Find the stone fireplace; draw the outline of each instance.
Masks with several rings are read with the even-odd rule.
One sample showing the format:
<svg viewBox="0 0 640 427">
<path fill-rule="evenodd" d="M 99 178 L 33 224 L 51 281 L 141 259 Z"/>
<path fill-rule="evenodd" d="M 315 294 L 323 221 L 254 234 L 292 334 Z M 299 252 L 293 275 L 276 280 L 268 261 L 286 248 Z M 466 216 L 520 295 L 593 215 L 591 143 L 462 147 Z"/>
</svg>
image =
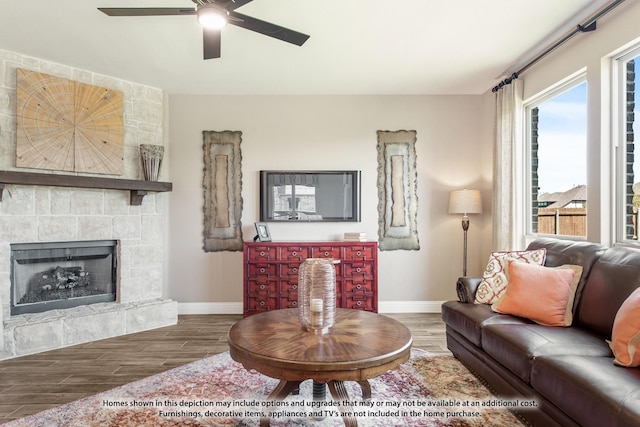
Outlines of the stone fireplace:
<svg viewBox="0 0 640 427">
<path fill-rule="evenodd" d="M 117 240 L 97 240 L 95 241 L 51 242 L 11 244 L 11 315 L 45 312 L 49 310 L 62 309 L 104 302 L 112 302 L 116 300 L 117 265 Z"/>
<path fill-rule="evenodd" d="M 53 176 L 65 173 L 39 170 L 39 174 L 52 174 L 51 184 L 39 184 L 0 182 L 0 260 L 0 360 L 170 325 L 177 323 L 177 302 L 164 297 L 166 230 L 168 219 L 167 199 L 170 193 L 116 189 L 109 187 L 56 186 Z M 113 181 L 131 182 L 143 179 L 139 154 L 139 144 L 165 145 L 163 122 L 165 104 L 163 92 L 158 89 L 6 51 L 0 50 L 0 101 L 0 132 L 0 171 L 36 172 L 15 167 L 16 145 L 16 68 L 25 68 L 73 80 L 118 90 L 123 93 L 124 113 L 123 174 L 119 176 L 105 176 Z M 113 242 L 115 263 L 106 269 L 116 276 L 107 279 L 82 257 L 52 246 L 53 242 L 71 242 L 82 245 L 89 241 Z M 42 265 L 24 273 L 19 270 L 27 263 L 16 254 L 35 243 L 50 253 L 40 259 Z M 47 300 L 43 311 L 24 312 L 22 308 L 33 303 L 19 304 L 24 295 L 30 293 Z M 97 287 L 109 288 L 104 301 L 93 301 L 93 295 L 75 307 L 78 295 Z M 10 285 L 17 269 L 17 274 L 27 274 L 27 284 L 17 291 Z M 58 293 L 49 293 L 55 286 Z"/>
<path fill-rule="evenodd" d="M 174 324 L 177 320 L 177 302 L 163 298 L 164 233 L 164 193 L 146 195 L 140 206 L 131 206 L 128 191 L 7 185 L 0 206 L 0 297 L 4 343 L 0 348 L 0 359 L 14 357 Z M 32 304 L 19 304 L 25 294 L 38 294 L 49 301 L 41 307 L 46 311 L 25 312 L 21 309 Z M 76 300 L 76 296 L 89 287 L 109 287 L 105 300 Z M 115 252 L 116 262 L 104 253 L 105 248 L 77 247 L 73 245 L 86 246 L 86 241 L 100 241 Z M 23 275 L 26 282 L 20 289 L 12 289 L 11 281 L 17 275 Z M 107 264 L 108 273 L 96 271 L 97 260 L 83 260 L 83 258 L 99 258 Z M 30 264 L 25 250 L 40 252 L 36 263 Z M 54 242 L 70 242 L 64 249 Z M 48 295 L 56 287 L 57 293 Z M 105 278 L 110 273 L 117 276 Z M 77 253 L 81 248 L 85 255 Z M 76 301 L 82 304 L 74 307 Z"/>
</svg>

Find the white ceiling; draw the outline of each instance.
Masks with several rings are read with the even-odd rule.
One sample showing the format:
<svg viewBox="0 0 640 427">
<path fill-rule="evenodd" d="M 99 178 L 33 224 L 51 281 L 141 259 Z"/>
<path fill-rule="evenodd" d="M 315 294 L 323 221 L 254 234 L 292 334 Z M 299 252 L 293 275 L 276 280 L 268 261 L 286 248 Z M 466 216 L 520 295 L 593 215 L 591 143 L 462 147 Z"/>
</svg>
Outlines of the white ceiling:
<svg viewBox="0 0 640 427">
<path fill-rule="evenodd" d="M 194 16 L 138 17 L 110 17 L 98 11 L 96 7 L 194 7 L 192 0 L 72 0 L 4 1 L 0 1 L 0 48 L 164 89 L 169 93 L 216 94 L 481 94 L 489 89 L 540 43 L 554 41 L 605 4 L 607 0 L 264 0 L 256 0 L 240 8 L 238 12 L 309 34 L 311 38 L 300 47 L 234 26 L 227 26 L 222 33 L 222 58 L 204 61 L 202 57 L 202 32 Z"/>
</svg>

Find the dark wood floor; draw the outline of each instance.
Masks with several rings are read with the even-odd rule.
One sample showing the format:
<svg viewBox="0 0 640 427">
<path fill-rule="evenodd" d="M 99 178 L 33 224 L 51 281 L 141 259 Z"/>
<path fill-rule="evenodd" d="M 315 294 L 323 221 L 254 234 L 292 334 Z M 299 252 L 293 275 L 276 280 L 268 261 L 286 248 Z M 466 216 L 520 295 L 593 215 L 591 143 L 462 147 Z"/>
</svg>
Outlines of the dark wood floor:
<svg viewBox="0 0 640 427">
<path fill-rule="evenodd" d="M 228 350 L 226 335 L 231 325 L 241 319 L 241 315 L 181 315 L 177 325 L 79 345 L 23 357 L 0 361 L 0 424 L 91 395 Z M 386 314 L 406 324 L 413 336 L 413 346 L 435 353 L 450 354 L 446 348 L 444 326 L 439 314 L 421 314 Z"/>
</svg>

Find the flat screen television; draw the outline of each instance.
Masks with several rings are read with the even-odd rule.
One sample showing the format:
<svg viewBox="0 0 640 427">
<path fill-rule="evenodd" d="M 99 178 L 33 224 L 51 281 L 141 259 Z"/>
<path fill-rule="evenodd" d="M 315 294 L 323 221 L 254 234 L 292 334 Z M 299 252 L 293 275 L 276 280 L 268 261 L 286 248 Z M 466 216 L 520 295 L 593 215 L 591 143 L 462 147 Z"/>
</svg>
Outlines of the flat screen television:
<svg viewBox="0 0 640 427">
<path fill-rule="evenodd" d="M 328 222 L 360 222 L 360 171 L 319 171 L 260 171 L 260 221 L 307 222 L 321 221 Z"/>
</svg>

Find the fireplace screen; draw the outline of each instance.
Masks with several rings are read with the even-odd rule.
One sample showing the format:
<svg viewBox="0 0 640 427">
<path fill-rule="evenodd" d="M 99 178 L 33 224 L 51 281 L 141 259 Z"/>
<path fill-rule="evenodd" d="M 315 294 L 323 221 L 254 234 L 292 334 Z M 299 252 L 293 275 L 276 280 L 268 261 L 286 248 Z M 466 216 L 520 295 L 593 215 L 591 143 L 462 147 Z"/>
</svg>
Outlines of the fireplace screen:
<svg viewBox="0 0 640 427">
<path fill-rule="evenodd" d="M 94 303 L 115 301 L 116 297 L 117 241 L 113 240 L 100 241 L 60 242 L 11 244 L 11 315 L 41 312 L 56 309 L 67 308 Z"/>
</svg>

